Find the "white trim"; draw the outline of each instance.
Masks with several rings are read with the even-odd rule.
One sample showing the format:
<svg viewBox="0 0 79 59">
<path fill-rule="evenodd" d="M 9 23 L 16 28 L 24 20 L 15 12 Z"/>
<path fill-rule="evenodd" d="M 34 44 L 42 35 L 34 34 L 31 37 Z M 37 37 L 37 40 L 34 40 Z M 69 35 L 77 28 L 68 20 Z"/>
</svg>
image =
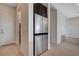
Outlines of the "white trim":
<svg viewBox="0 0 79 59">
<path fill-rule="evenodd" d="M 29 16 L 28 21 L 29 24 L 28 25 L 28 54 L 29 56 L 33 56 L 33 3 L 29 3 L 28 6 L 28 18 Z"/>
<path fill-rule="evenodd" d="M 48 49 L 50 49 L 50 3 L 48 3 Z"/>
</svg>

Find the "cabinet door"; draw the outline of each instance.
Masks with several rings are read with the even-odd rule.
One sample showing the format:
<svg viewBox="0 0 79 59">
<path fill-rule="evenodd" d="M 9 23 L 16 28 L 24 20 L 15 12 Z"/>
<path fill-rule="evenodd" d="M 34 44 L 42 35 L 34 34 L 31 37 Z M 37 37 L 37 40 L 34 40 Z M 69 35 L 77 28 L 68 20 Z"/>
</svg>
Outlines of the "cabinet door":
<svg viewBox="0 0 79 59">
<path fill-rule="evenodd" d="M 43 52 L 47 50 L 48 48 L 48 35 L 43 35 Z"/>
<path fill-rule="evenodd" d="M 38 35 L 36 36 L 35 37 L 35 55 L 40 55 L 43 51 L 43 41 L 42 37 L 44 37 L 42 35 Z"/>
<path fill-rule="evenodd" d="M 41 24 L 43 24 L 42 20 L 43 22 L 43 17 L 37 14 L 35 14 L 35 33 L 42 33 L 43 31 L 43 25 Z"/>
</svg>

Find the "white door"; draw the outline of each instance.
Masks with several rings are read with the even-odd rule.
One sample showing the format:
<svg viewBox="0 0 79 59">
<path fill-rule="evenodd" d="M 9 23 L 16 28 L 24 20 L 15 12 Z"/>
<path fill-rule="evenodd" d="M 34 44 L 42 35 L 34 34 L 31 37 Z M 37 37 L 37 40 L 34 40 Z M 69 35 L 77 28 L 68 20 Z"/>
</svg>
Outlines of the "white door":
<svg viewBox="0 0 79 59">
<path fill-rule="evenodd" d="M 4 5 L 0 4 L 0 46 L 4 45 L 9 44 L 15 43 L 15 23 L 14 25 L 15 17 L 15 9 L 11 7 Z"/>
</svg>

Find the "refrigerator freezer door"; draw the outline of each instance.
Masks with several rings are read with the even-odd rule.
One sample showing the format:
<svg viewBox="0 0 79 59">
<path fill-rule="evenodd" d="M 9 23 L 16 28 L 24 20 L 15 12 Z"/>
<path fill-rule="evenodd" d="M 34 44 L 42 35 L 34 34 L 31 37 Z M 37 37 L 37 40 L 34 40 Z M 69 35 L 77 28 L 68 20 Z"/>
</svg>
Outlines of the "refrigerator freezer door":
<svg viewBox="0 0 79 59">
<path fill-rule="evenodd" d="M 47 50 L 48 48 L 48 35 L 43 35 L 43 52 Z"/>
<path fill-rule="evenodd" d="M 35 33 L 42 33 L 43 31 L 43 23 L 42 20 L 43 22 L 43 17 L 41 15 L 35 14 Z"/>
<path fill-rule="evenodd" d="M 43 33 L 48 33 L 48 19 L 45 17 L 43 17 Z"/>
<path fill-rule="evenodd" d="M 42 40 L 43 36 L 42 35 L 38 35 L 36 36 L 35 37 L 35 55 L 40 55 L 43 51 L 43 38 Z"/>
</svg>

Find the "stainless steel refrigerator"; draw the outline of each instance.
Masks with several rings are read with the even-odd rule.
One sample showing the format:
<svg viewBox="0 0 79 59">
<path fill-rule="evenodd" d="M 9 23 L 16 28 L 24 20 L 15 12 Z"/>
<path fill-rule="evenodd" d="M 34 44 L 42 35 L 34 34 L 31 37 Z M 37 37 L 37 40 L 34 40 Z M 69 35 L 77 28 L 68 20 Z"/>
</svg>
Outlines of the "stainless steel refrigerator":
<svg viewBox="0 0 79 59">
<path fill-rule="evenodd" d="M 44 16 L 43 15 L 38 13 L 34 13 L 34 43 L 33 41 L 34 45 L 34 55 L 39 55 L 46 51 L 48 48 L 48 18 Z M 40 9 L 39 12 L 41 12 Z"/>
</svg>

